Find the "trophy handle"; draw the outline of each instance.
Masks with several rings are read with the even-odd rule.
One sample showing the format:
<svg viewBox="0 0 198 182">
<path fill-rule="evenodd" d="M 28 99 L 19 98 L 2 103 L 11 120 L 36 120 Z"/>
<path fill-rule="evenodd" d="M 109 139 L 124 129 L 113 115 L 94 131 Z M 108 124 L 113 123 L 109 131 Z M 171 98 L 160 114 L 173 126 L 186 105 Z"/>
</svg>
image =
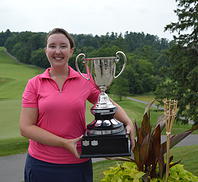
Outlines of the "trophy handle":
<svg viewBox="0 0 198 182">
<path fill-rule="evenodd" d="M 78 54 L 77 58 L 76 56 L 75 65 L 77 70 L 82 77 L 88 80 L 89 80 L 91 79 L 83 75 L 79 68 L 78 64 L 78 60 L 83 60 L 83 64 L 85 65 L 86 71 L 88 75 L 90 74 L 89 69 L 87 65 L 87 61 L 85 60 L 85 56 L 86 57 L 84 53 L 79 53 L 81 54 Z"/>
<path fill-rule="evenodd" d="M 117 61 L 118 63 L 120 59 L 120 55 L 124 58 L 124 62 L 121 70 L 120 73 L 119 73 L 116 75 L 114 75 L 114 78 L 118 78 L 120 75 L 124 70 L 126 65 L 127 59 L 125 54 L 121 51 L 117 51 L 116 54 L 117 59 L 118 57 L 118 61 Z"/>
</svg>

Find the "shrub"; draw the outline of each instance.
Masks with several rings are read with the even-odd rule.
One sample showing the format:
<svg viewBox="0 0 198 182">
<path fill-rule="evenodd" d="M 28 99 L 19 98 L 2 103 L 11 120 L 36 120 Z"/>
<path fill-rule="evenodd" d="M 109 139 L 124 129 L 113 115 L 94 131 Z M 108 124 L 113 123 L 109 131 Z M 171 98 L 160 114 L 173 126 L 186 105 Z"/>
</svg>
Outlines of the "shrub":
<svg viewBox="0 0 198 182">
<path fill-rule="evenodd" d="M 100 181 L 103 182 L 143 182 L 143 179 L 142 179 L 145 174 L 144 172 L 138 170 L 138 168 L 136 164 L 131 162 L 125 162 L 121 164 L 117 164 L 117 166 L 113 167 L 109 167 L 111 168 L 105 171 L 104 172 L 104 178 Z M 193 182 L 198 181 L 198 177 L 193 175 L 193 174 L 183 168 L 183 165 L 179 164 L 177 164 L 170 169 L 170 176 L 168 177 L 168 181 L 171 182 Z M 165 180 L 158 178 L 154 178 L 149 180 L 151 181 L 149 182 L 162 182 Z"/>
<path fill-rule="evenodd" d="M 193 132 L 193 131 L 198 129 L 198 124 L 192 126 L 192 128 L 180 134 L 172 135 L 169 139 L 168 147 L 167 146 L 167 142 L 161 143 L 161 139 L 162 131 L 167 123 L 167 118 L 163 115 L 158 119 L 156 127 L 152 128 L 150 121 L 150 108 L 154 100 L 146 107 L 143 117 L 140 128 L 135 121 L 136 136 L 137 135 L 135 142 L 135 146 L 133 150 L 134 158 L 133 156 L 124 158 L 123 157 L 108 158 L 112 160 L 117 160 L 126 161 L 130 163 L 135 163 L 138 171 L 139 171 L 138 176 L 143 179 L 143 181 L 147 182 L 155 178 L 159 179 L 163 179 L 166 173 L 166 181 L 168 176 L 166 172 L 167 165 L 168 165 L 168 169 L 173 167 L 181 161 L 173 162 L 173 156 L 168 155 L 167 162 L 164 156 L 167 152 L 167 148 L 172 148 L 174 146 L 187 136 Z M 133 174 L 128 168 L 126 168 L 128 173 Z M 127 182 L 127 178 L 122 180 Z M 134 171 L 134 167 L 130 170 Z M 130 167 L 133 164 L 128 164 Z M 111 176 L 115 179 L 117 177 Z M 112 179 L 111 181 L 115 182 Z M 139 174 L 143 174 L 142 176 Z M 136 181 L 136 179 L 133 180 Z"/>
</svg>

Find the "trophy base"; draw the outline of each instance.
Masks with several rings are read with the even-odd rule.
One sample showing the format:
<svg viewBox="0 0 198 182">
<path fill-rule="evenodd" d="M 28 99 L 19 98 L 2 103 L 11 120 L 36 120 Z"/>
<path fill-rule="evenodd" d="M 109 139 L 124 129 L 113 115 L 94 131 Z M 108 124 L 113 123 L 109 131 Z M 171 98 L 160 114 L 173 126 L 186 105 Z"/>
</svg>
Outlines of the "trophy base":
<svg viewBox="0 0 198 182">
<path fill-rule="evenodd" d="M 82 146 L 82 154 L 81 152 L 80 158 L 90 158 L 109 157 L 128 156 L 132 155 L 131 154 L 131 151 L 130 142 L 127 135 L 110 135 L 104 136 L 98 135 L 100 136 L 83 136 L 83 138 L 81 142 Z"/>
</svg>

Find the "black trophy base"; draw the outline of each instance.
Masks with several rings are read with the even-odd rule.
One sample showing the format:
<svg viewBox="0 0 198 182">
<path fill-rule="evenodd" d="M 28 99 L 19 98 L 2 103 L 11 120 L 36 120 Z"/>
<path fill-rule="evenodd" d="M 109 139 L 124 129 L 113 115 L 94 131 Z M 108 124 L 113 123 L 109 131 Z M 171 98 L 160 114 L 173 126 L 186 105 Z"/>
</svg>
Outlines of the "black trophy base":
<svg viewBox="0 0 198 182">
<path fill-rule="evenodd" d="M 82 152 L 80 156 L 80 158 L 90 158 L 109 157 L 128 156 L 132 155 L 131 154 L 130 146 L 130 142 L 127 135 L 110 135 L 104 136 L 98 135 L 100 136 L 83 136 L 83 138 L 81 142 L 82 146 Z"/>
</svg>

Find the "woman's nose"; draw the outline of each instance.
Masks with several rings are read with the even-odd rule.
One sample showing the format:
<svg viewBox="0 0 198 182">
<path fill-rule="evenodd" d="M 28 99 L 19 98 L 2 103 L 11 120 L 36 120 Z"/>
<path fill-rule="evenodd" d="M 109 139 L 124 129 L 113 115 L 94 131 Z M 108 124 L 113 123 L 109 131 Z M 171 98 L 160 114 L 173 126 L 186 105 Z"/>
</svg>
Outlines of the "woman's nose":
<svg viewBox="0 0 198 182">
<path fill-rule="evenodd" d="M 55 51 L 56 53 L 60 53 L 61 52 L 61 48 L 60 47 L 56 47 Z"/>
</svg>

